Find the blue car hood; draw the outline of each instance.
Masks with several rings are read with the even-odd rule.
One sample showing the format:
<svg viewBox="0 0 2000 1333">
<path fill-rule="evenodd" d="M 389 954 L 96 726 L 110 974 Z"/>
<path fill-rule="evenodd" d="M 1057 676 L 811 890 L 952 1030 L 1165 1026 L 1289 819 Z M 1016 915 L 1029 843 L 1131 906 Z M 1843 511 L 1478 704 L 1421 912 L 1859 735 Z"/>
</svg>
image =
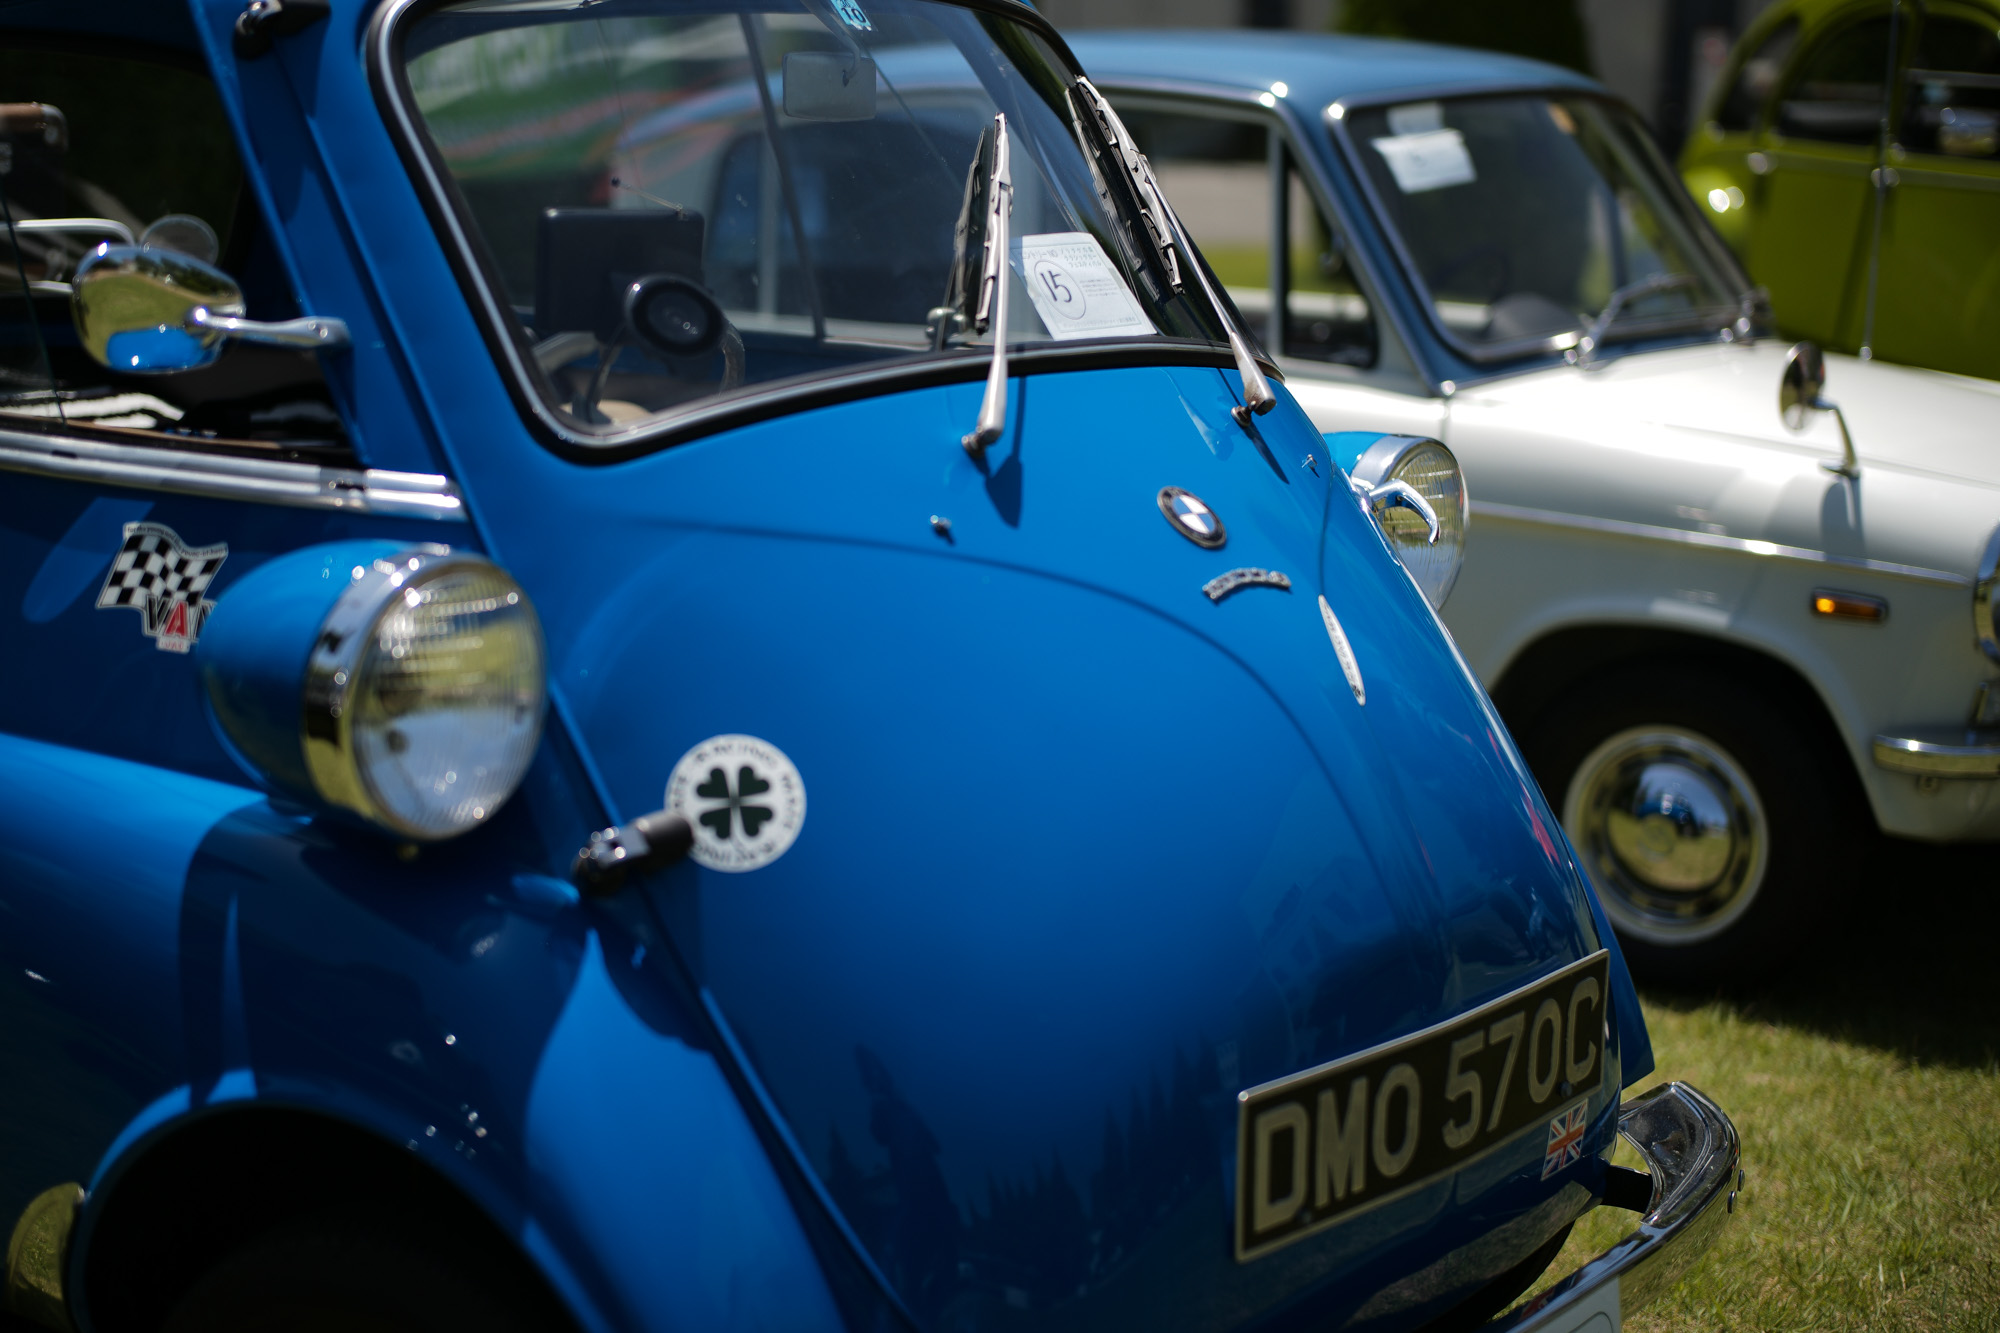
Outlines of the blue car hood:
<svg viewBox="0 0 2000 1333">
<path fill-rule="evenodd" d="M 1361 1267 L 1391 1249 L 1431 1258 L 1537 1203 L 1535 1191 L 1493 1189 L 1443 1219 L 1432 1190 L 1247 1266 L 1228 1256 L 1237 1091 L 1427 1026 L 1608 945 L 1547 808 L 1435 620 L 1324 460 L 1324 444 L 1288 397 L 1249 434 L 1229 418 L 1233 382 L 1212 368 L 1043 373 L 1014 381 L 1007 433 L 978 467 L 958 445 L 978 410 L 978 384 L 917 390 L 797 415 L 588 473 L 589 531 L 544 544 L 531 586 L 548 625 L 556 690 L 621 818 L 659 808 L 676 760 L 707 737 L 745 733 L 785 752 L 803 779 L 807 814 L 788 852 L 749 874 L 676 866 L 648 892 L 847 1227 L 919 1324 L 1234 1327 L 1339 1293 L 1349 1311 L 1373 1290 Z M 1223 519 L 1227 545 L 1208 551 L 1173 530 L 1155 501 L 1169 484 L 1195 492 Z M 1367 690 L 1360 704 L 1335 655 L 1317 602 L 1322 593 L 1345 627 Z M 1202 585 L 1239 566 L 1287 573 L 1290 590 L 1255 585 L 1213 602 Z M 1629 1078 L 1645 1041 L 1620 965 L 1613 997 Z"/>
</svg>

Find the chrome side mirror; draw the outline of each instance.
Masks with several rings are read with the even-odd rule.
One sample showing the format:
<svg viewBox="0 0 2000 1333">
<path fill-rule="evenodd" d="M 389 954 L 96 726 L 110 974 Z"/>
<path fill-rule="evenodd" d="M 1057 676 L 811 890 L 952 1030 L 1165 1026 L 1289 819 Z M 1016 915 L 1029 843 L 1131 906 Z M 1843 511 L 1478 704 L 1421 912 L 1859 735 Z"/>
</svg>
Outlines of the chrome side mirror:
<svg viewBox="0 0 2000 1333">
<path fill-rule="evenodd" d="M 1825 374 L 1823 355 L 1815 343 L 1807 341 L 1795 344 L 1788 352 L 1781 376 L 1779 395 L 1780 415 L 1787 429 L 1796 432 L 1805 429 L 1810 411 L 1825 411 L 1833 413 L 1840 429 L 1844 454 L 1840 460 L 1824 460 L 1820 466 L 1831 472 L 1850 478 L 1858 476 L 1858 461 L 1844 415 L 1836 404 L 1823 397 Z"/>
<path fill-rule="evenodd" d="M 1779 395 L 1781 415 L 1788 430 L 1799 431 L 1805 427 L 1807 410 L 1819 407 L 1825 379 L 1823 355 L 1813 342 L 1800 342 L 1789 349 L 1781 376 Z"/>
<path fill-rule="evenodd" d="M 72 281 L 72 316 L 80 341 L 90 356 L 110 369 L 135 374 L 172 373 L 212 365 L 229 339 L 303 349 L 337 349 L 350 345 L 347 326 L 338 319 L 306 318 L 276 323 L 243 319 L 245 308 L 240 288 L 226 273 L 188 254 L 158 246 L 100 244 L 78 266 Z"/>
</svg>

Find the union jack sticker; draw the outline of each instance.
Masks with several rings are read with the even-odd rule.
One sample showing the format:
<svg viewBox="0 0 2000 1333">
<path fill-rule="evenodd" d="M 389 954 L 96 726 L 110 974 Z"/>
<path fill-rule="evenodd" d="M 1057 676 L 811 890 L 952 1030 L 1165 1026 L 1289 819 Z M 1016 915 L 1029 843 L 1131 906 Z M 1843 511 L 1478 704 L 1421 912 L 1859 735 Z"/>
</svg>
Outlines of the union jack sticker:
<svg viewBox="0 0 2000 1333">
<path fill-rule="evenodd" d="M 1546 1180 L 1558 1171 L 1579 1161 L 1583 1153 L 1583 1141 L 1587 1125 L 1588 1100 L 1586 1099 L 1559 1113 L 1549 1121 L 1542 1178 Z"/>
<path fill-rule="evenodd" d="M 133 522 L 124 524 L 124 540 L 96 602 L 97 609 L 128 608 L 141 613 L 142 631 L 160 650 L 186 653 L 197 640 L 214 603 L 203 596 L 228 555 L 227 543 L 197 548 L 188 547 L 172 529 L 157 523 Z"/>
</svg>

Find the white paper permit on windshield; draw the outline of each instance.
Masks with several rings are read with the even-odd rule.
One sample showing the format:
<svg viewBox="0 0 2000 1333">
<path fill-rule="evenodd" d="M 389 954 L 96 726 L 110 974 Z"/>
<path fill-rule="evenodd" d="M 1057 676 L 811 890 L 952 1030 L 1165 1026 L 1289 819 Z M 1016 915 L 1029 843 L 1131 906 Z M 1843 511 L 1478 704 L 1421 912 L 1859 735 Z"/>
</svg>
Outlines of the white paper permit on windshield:
<svg viewBox="0 0 2000 1333">
<path fill-rule="evenodd" d="M 1383 156 L 1400 190 L 1407 195 L 1475 182 L 1476 174 L 1462 135 L 1457 129 L 1441 128 L 1372 139 L 1372 146 Z"/>
<path fill-rule="evenodd" d="M 1013 243 L 1011 258 L 1037 312 L 1052 337 L 1058 340 L 1121 335 L 1154 335 L 1157 331 L 1095 238 L 1084 231 L 1025 235 Z"/>
</svg>

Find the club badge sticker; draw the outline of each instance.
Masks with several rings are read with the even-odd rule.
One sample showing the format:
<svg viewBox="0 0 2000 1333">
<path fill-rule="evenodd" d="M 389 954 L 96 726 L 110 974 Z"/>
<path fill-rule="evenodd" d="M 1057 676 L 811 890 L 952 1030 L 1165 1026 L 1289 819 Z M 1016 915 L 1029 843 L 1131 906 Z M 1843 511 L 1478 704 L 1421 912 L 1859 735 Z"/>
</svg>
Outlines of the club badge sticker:
<svg viewBox="0 0 2000 1333">
<path fill-rule="evenodd" d="M 664 808 L 685 818 L 695 834 L 690 857 L 704 867 L 729 874 L 757 870 L 781 857 L 797 838 L 806 814 L 806 794 L 801 776 L 789 758 L 772 744 L 750 735 L 730 734 L 710 738 L 693 747 L 678 761 L 667 782 Z"/>
<path fill-rule="evenodd" d="M 124 542 L 114 560 L 95 605 L 99 609 L 130 608 L 142 616 L 142 632 L 162 650 L 185 654 L 197 640 L 214 603 L 203 596 L 229 554 L 227 544 L 189 548 L 173 529 L 157 523 L 133 522 L 124 524 Z"/>
</svg>

